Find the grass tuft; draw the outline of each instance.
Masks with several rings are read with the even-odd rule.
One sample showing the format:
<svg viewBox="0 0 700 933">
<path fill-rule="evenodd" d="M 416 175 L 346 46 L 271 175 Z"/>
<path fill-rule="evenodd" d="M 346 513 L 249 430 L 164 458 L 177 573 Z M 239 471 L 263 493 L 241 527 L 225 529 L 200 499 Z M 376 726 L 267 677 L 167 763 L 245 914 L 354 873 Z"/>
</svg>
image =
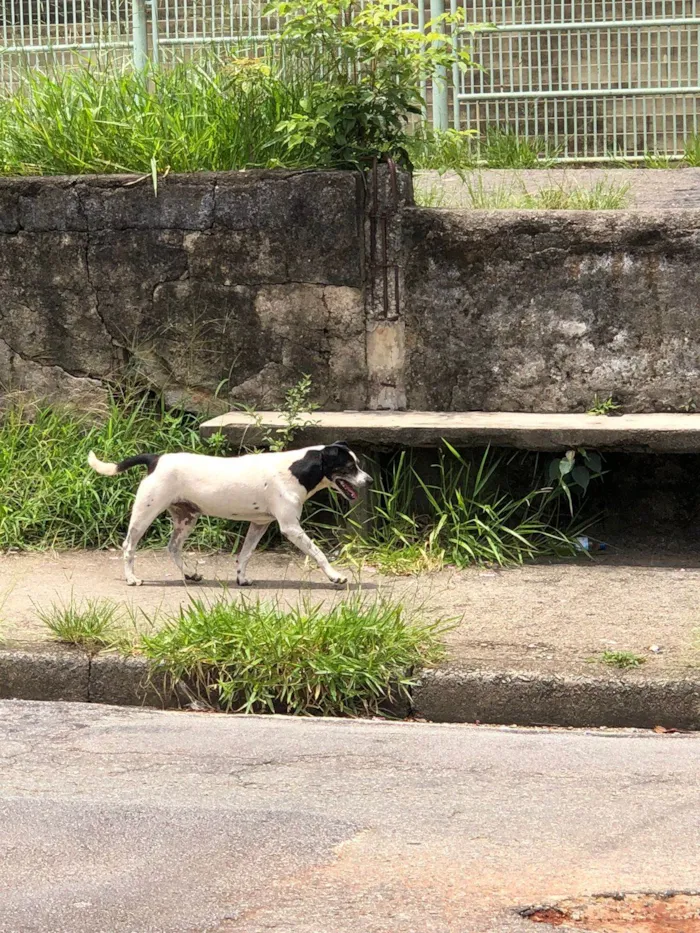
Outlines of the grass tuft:
<svg viewBox="0 0 700 933">
<path fill-rule="evenodd" d="M 491 168 L 515 168 L 520 169 L 553 167 L 559 151 L 543 137 L 523 137 L 507 127 L 489 127 L 485 136 L 479 143 L 478 149 L 479 161 Z"/>
<path fill-rule="evenodd" d="M 637 668 L 646 663 L 647 659 L 642 656 L 629 651 L 623 651 L 605 650 L 597 659 L 602 663 L 620 669 L 632 669 Z"/>
<path fill-rule="evenodd" d="M 75 602 L 72 598 L 68 604 L 53 604 L 47 609 L 36 608 L 39 619 L 47 626 L 55 640 L 81 648 L 91 654 L 103 649 L 117 647 L 123 644 L 123 635 L 120 628 L 123 610 L 117 605 L 109 601 L 97 599 Z"/>
<path fill-rule="evenodd" d="M 162 675 L 168 684 L 183 682 L 196 699 L 229 712 L 281 712 L 298 715 L 377 715 L 398 701 L 408 699 L 418 668 L 440 660 L 444 651 L 439 637 L 446 627 L 443 622 L 425 624 L 410 618 L 403 606 L 385 601 L 370 602 L 353 596 L 329 609 L 307 604 L 292 609 L 258 601 L 220 599 L 209 604 L 197 599 L 169 618 L 157 634 L 142 636 L 141 649 L 152 665 L 154 679 Z"/>
<path fill-rule="evenodd" d="M 686 141 L 684 151 L 683 162 L 690 167 L 700 167 L 700 134 L 689 137 Z"/>
<path fill-rule="evenodd" d="M 478 162 L 473 131 L 443 130 L 437 131 L 421 125 L 408 139 L 406 148 L 411 162 L 415 168 L 420 170 L 453 171 L 462 172 L 475 168 Z"/>
<path fill-rule="evenodd" d="M 515 179 L 492 186 L 484 183 L 482 175 L 475 173 L 473 177 L 464 177 L 462 185 L 449 189 L 441 182 L 436 181 L 427 184 L 418 177 L 416 187 L 416 203 L 426 207 L 451 207 L 465 209 L 492 210 L 619 210 L 629 206 L 630 185 L 601 181 L 590 187 L 569 184 L 564 182 L 529 192 L 521 180 Z"/>
<path fill-rule="evenodd" d="M 489 127 L 483 137 L 477 138 L 473 131 L 459 131 L 452 129 L 437 131 L 420 127 L 409 139 L 406 147 L 411 161 L 416 169 L 463 172 L 477 167 L 522 169 L 552 167 L 555 163 L 558 152 L 544 137 L 524 137 L 505 127 Z"/>
</svg>

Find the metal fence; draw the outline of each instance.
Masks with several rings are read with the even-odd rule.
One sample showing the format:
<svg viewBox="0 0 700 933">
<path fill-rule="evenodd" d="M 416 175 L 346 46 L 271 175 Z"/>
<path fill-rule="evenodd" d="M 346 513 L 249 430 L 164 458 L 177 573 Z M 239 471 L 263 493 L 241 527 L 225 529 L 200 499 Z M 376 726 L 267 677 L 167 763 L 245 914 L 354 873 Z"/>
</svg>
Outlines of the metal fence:
<svg viewBox="0 0 700 933">
<path fill-rule="evenodd" d="M 562 161 L 601 161 L 616 157 L 641 160 L 652 154 L 682 155 L 685 141 L 698 130 L 700 7 L 698 0 L 525 0 L 483 0 L 477 3 L 464 0 L 467 21 L 495 23 L 497 29 L 476 34 L 473 54 L 485 69 L 462 76 L 453 103 L 453 123 L 484 132 L 487 127 L 505 126 L 521 136 L 546 138 L 548 148 Z"/>
<path fill-rule="evenodd" d="M 496 125 L 523 136 L 547 139 L 547 149 L 562 161 L 594 161 L 612 158 L 641 159 L 650 154 L 681 155 L 686 139 L 697 132 L 700 88 L 700 0 L 423 0 L 417 26 L 446 8 L 455 12 L 462 3 L 468 23 L 491 23 L 496 27 L 454 41 L 469 43 L 482 70 L 455 75 L 452 88 L 426 87 L 432 124 L 474 129 L 481 135 Z M 148 58 L 166 64 L 205 47 L 221 48 L 244 41 L 252 50 L 276 32 L 280 24 L 263 16 L 262 0 L 0 0 L 0 86 L 13 87 L 20 65 L 43 69 L 70 67 L 78 61 L 108 53 L 113 58 L 133 57 L 137 67 Z"/>
<path fill-rule="evenodd" d="M 24 67 L 46 70 L 53 68 L 67 68 L 85 57 L 89 58 L 108 52 L 119 57 L 132 56 L 132 19 L 131 0 L 0 0 L 0 87 L 11 88 L 16 84 L 19 70 Z"/>
</svg>

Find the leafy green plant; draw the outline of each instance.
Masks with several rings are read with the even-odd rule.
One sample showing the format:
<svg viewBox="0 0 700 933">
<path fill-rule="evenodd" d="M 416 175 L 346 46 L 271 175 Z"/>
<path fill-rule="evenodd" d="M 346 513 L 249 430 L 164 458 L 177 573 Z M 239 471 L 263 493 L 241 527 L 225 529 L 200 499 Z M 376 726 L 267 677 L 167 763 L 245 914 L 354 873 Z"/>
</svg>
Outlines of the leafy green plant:
<svg viewBox="0 0 700 933">
<path fill-rule="evenodd" d="M 319 408 L 318 404 L 310 401 L 310 397 L 312 390 L 312 380 L 308 374 L 304 374 L 297 384 L 288 389 L 285 394 L 285 401 L 282 407 L 281 412 L 284 422 L 283 426 L 270 430 L 265 429 L 263 416 L 255 409 L 247 406 L 243 409 L 252 417 L 259 429 L 263 434 L 263 447 L 271 452 L 276 452 L 289 449 L 299 431 L 316 423 L 309 415 Z"/>
<path fill-rule="evenodd" d="M 440 638 L 446 627 L 443 622 L 425 623 L 410 617 L 401 605 L 382 600 L 370 602 L 355 596 L 328 608 L 306 604 L 293 609 L 259 601 L 221 599 L 209 604 L 197 599 L 166 620 L 164 627 L 155 634 L 142 636 L 141 649 L 151 663 L 154 681 L 164 676 L 167 687 L 177 682 L 188 688 L 192 696 L 214 707 L 235 712 L 283 712 L 298 715 L 379 715 L 396 702 L 408 700 L 419 668 L 439 660 L 444 652 Z"/>
<path fill-rule="evenodd" d="M 443 14 L 428 22 L 423 30 L 414 25 L 418 8 L 413 2 L 397 3 L 392 0 L 372 0 L 361 6 L 354 0 L 276 0 L 265 12 L 279 16 L 284 22 L 281 38 L 286 63 L 310 80 L 310 89 L 296 112 L 279 123 L 276 143 L 286 145 L 289 159 L 307 164 L 335 165 L 340 167 L 367 166 L 374 160 L 397 159 L 408 164 L 406 123 L 411 114 L 420 114 L 424 104 L 421 94 L 421 83 L 426 77 L 441 81 L 440 72 L 451 73 L 453 64 L 464 70 L 474 66 L 468 53 L 446 40 L 445 29 L 451 32 L 464 26 L 464 11 Z"/>
<path fill-rule="evenodd" d="M 123 608 L 112 602 L 100 599 L 77 601 L 72 598 L 67 604 L 52 604 L 47 608 L 35 607 L 39 618 L 57 641 L 79 647 L 92 654 L 102 649 L 117 647 L 123 642 L 122 626 L 124 613 Z"/>
<path fill-rule="evenodd" d="M 612 396 L 602 399 L 596 394 L 590 407 L 586 413 L 590 415 L 599 416 L 608 416 L 615 413 L 621 409 L 621 405 L 616 403 Z"/>
<path fill-rule="evenodd" d="M 549 481 L 560 488 L 566 496 L 572 517 L 575 510 L 571 491 L 577 491 L 581 494 L 585 494 L 592 479 L 602 476 L 602 458 L 598 452 L 581 448 L 568 450 L 563 457 L 552 459 L 548 471 Z"/>
<path fill-rule="evenodd" d="M 619 669 L 634 669 L 640 667 L 648 660 L 642 656 L 629 651 L 604 650 L 596 660 L 609 666 L 615 667 Z"/>
</svg>

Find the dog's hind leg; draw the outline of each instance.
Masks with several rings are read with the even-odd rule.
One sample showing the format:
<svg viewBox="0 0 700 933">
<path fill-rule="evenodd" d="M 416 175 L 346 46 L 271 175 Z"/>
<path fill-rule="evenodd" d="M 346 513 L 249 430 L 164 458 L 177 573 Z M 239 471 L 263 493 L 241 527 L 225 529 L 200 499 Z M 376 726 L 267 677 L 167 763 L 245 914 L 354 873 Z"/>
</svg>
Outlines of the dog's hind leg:
<svg viewBox="0 0 700 933">
<path fill-rule="evenodd" d="M 134 504 L 126 537 L 123 545 L 125 573 L 127 585 L 141 586 L 142 580 L 136 577 L 134 573 L 134 559 L 137 546 L 143 536 L 158 515 L 167 508 L 168 503 L 159 496 L 150 481 L 148 476 L 139 487 Z"/>
<path fill-rule="evenodd" d="M 199 508 L 188 502 L 178 502 L 172 504 L 169 509 L 173 524 L 173 530 L 168 545 L 168 552 L 186 581 L 198 582 L 202 580 L 202 576 L 196 572 L 188 573 L 184 564 L 182 553 L 183 546 L 186 540 L 193 531 L 200 513 Z"/>
<path fill-rule="evenodd" d="M 262 524 L 250 523 L 248 531 L 237 561 L 237 582 L 239 586 L 246 586 L 251 584 L 251 581 L 246 578 L 246 567 L 251 556 L 264 534 L 270 523 Z"/>
</svg>

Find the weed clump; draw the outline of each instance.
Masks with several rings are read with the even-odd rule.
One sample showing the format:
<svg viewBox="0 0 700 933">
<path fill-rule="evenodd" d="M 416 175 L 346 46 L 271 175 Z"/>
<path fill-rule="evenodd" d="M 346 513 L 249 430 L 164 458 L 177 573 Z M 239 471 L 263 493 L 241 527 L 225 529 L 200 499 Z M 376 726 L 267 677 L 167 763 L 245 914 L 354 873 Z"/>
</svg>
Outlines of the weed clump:
<svg viewBox="0 0 700 933">
<path fill-rule="evenodd" d="M 400 701 L 408 700 L 419 669 L 440 659 L 444 653 L 440 636 L 446 627 L 444 622 L 424 623 L 410 617 L 401 604 L 352 596 L 328 608 L 306 604 L 292 609 L 260 601 L 220 599 L 209 604 L 197 599 L 166 620 L 160 632 L 142 637 L 141 649 L 151 663 L 154 681 L 162 677 L 167 685 L 184 684 L 194 698 L 229 712 L 280 712 L 298 715 L 376 715 Z"/>
</svg>

